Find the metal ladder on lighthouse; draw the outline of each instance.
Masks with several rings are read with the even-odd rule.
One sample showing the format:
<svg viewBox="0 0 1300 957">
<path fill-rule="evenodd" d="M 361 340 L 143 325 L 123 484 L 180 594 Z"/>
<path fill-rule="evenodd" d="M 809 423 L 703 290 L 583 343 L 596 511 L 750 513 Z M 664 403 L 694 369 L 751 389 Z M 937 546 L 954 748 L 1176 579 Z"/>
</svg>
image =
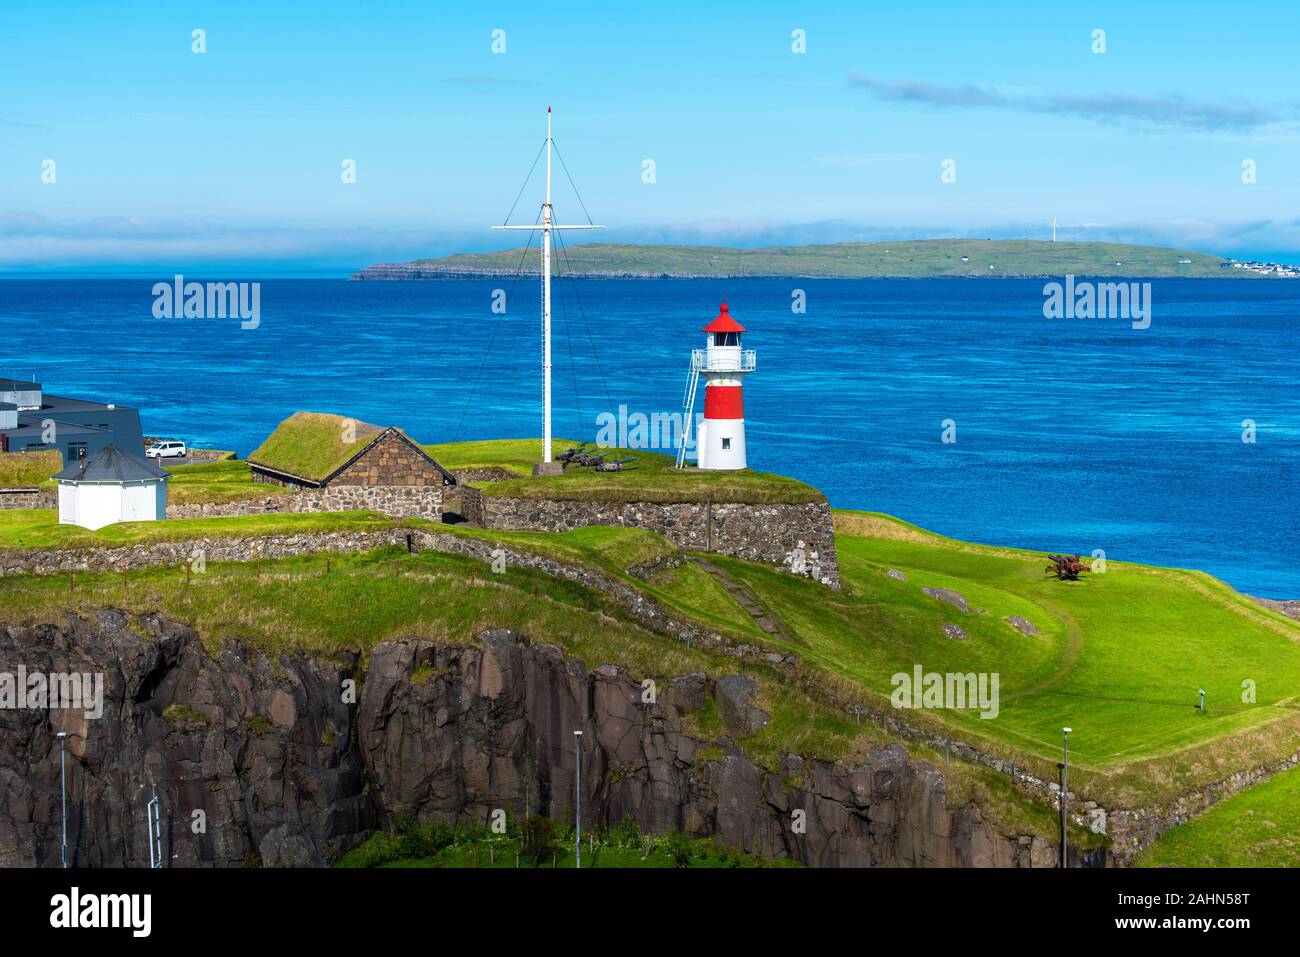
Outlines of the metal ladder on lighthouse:
<svg viewBox="0 0 1300 957">
<path fill-rule="evenodd" d="M 684 394 L 683 405 L 685 412 L 685 418 L 681 432 L 681 444 L 678 452 L 676 465 L 678 469 L 684 468 L 687 448 L 690 442 L 691 431 L 694 420 L 693 409 L 698 387 L 699 371 L 693 359 L 692 364 Z"/>
</svg>

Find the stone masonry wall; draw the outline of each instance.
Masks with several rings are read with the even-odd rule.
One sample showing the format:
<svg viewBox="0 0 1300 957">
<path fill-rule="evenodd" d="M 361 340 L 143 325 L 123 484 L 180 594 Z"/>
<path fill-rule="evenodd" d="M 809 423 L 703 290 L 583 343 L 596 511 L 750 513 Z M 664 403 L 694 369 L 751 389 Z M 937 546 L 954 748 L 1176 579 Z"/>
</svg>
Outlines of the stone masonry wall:
<svg viewBox="0 0 1300 957">
<path fill-rule="evenodd" d="M 598 502 L 511 498 L 480 494 L 462 494 L 462 515 L 487 529 L 560 532 L 596 525 L 644 528 L 663 534 L 683 549 L 717 552 L 734 557 L 773 564 L 836 588 L 840 586 L 831 512 L 828 503 L 789 504 Z"/>
<path fill-rule="evenodd" d="M 374 510 L 398 518 L 419 517 L 441 521 L 444 505 L 443 485 L 420 486 L 332 485 L 322 489 L 303 489 L 292 494 L 271 496 L 266 498 L 217 503 L 169 505 L 167 511 L 168 519 L 219 517 L 267 513 L 331 512 L 359 510 Z"/>
<path fill-rule="evenodd" d="M 50 575 L 73 571 L 96 572 L 119 572 L 125 569 L 188 564 L 200 550 L 205 561 L 247 561 L 284 558 L 321 552 L 350 553 L 366 551 L 393 545 L 406 545 L 408 530 L 394 526 L 374 531 L 338 532 L 316 532 L 286 535 L 262 535 L 211 537 L 97 548 L 26 548 L 0 549 L 0 576 L 24 574 Z"/>
<path fill-rule="evenodd" d="M 0 491 L 0 510 L 7 509 L 52 509 L 57 507 L 57 493 L 49 489 L 16 490 L 6 489 Z"/>
<path fill-rule="evenodd" d="M 420 486 L 441 488 L 445 480 L 443 474 L 409 444 L 399 432 L 388 431 L 372 444 L 360 458 L 330 480 L 329 487 L 350 486 Z"/>
</svg>

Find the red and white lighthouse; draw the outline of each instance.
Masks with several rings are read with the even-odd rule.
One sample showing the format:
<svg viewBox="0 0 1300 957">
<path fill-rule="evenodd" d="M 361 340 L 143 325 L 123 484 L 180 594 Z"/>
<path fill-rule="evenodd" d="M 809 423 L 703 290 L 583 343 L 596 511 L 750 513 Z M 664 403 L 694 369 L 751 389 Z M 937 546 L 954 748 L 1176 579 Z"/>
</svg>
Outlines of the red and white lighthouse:
<svg viewBox="0 0 1300 957">
<path fill-rule="evenodd" d="M 706 333 L 706 348 L 693 350 L 692 361 L 692 378 L 704 377 L 704 415 L 697 434 L 697 463 L 701 470 L 737 470 L 746 468 L 746 448 L 742 382 L 744 377 L 755 370 L 755 351 L 742 349 L 741 337 L 745 330 L 730 314 L 724 301 L 716 318 L 702 330 Z"/>
</svg>

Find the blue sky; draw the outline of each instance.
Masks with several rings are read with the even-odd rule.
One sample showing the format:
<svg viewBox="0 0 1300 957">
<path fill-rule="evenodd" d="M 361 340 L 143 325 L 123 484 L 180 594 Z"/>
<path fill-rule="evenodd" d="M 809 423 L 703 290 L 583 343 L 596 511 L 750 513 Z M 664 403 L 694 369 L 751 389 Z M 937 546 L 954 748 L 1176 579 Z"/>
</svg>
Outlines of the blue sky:
<svg viewBox="0 0 1300 957">
<path fill-rule="evenodd" d="M 0 271 L 242 269 L 342 272 L 376 261 L 512 245 L 485 228 L 503 218 L 544 136 L 545 107 L 555 106 L 557 142 L 605 239 L 754 244 L 955 235 L 1045 238 L 1054 215 L 1064 238 L 1156 241 L 1222 253 L 1296 258 L 1300 245 L 1300 93 L 1294 84 L 1300 3 L 1147 3 L 656 3 L 645 4 L 245 3 L 67 3 L 7 5 L 0 17 Z M 562 218 L 582 216 L 561 171 L 555 202 Z M 541 196 L 536 178 L 520 207 L 530 221 Z M 206 30 L 207 53 L 191 53 L 193 29 Z M 956 160 L 957 182 L 941 183 L 943 160 Z M 356 184 L 339 179 L 345 158 L 357 163 Z M 791 52 L 794 29 L 806 31 L 807 53 Z M 1106 30 L 1106 53 L 1092 53 L 1094 29 Z M 1257 183 L 1243 185 L 1241 163 L 1256 163 Z M 56 183 L 40 182 L 46 159 L 56 161 Z M 505 30 L 506 53 L 491 52 L 495 29 Z M 656 182 L 641 182 L 645 159 L 655 160 Z"/>
</svg>

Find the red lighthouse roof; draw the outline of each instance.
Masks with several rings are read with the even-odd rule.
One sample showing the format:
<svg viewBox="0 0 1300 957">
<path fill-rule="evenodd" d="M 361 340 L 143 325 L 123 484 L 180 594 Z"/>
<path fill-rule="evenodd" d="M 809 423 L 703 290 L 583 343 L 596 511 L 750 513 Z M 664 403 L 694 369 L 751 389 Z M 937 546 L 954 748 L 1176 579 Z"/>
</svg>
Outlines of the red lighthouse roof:
<svg viewBox="0 0 1300 957">
<path fill-rule="evenodd" d="M 726 332 L 744 332 L 745 330 L 729 313 L 725 300 L 721 305 L 719 315 L 708 325 L 702 330 L 707 333 Z"/>
</svg>

